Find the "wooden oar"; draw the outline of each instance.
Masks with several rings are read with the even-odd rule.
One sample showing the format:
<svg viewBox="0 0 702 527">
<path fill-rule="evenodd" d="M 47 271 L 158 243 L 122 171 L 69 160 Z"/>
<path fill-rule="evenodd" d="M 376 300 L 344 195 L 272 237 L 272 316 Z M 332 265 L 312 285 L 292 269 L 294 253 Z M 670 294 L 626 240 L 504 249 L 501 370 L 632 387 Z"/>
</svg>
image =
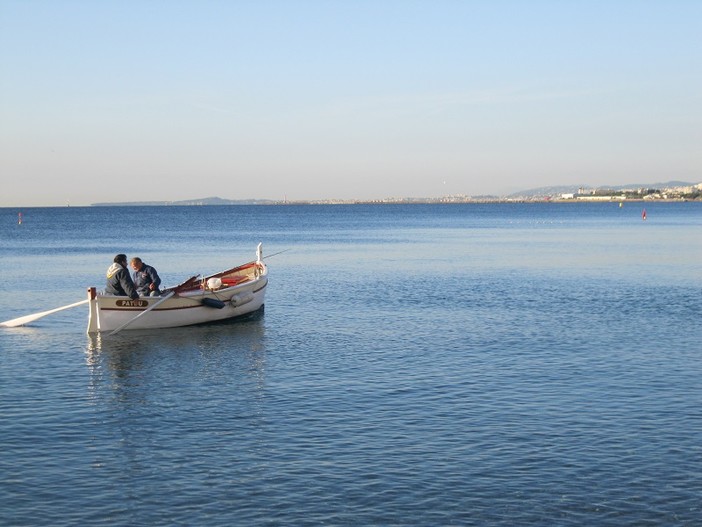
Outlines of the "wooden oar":
<svg viewBox="0 0 702 527">
<path fill-rule="evenodd" d="M 181 283 L 171 288 L 163 290 L 163 292 L 168 292 L 170 291 L 179 292 L 185 289 L 192 287 L 195 283 L 200 275 L 195 275 Z"/>
<path fill-rule="evenodd" d="M 50 310 L 28 315 L 10 320 L 0 323 L 0 326 L 5 327 L 14 327 L 21 326 L 34 321 L 45 316 L 64 310 L 72 308 L 89 302 L 89 298 L 85 300 Z"/>
<path fill-rule="evenodd" d="M 170 298 L 176 294 L 176 292 L 172 291 L 157 302 L 150 306 L 146 309 L 107 335 L 108 337 L 114 335 L 119 332 L 138 319 L 155 308 L 162 303 Z"/>
</svg>

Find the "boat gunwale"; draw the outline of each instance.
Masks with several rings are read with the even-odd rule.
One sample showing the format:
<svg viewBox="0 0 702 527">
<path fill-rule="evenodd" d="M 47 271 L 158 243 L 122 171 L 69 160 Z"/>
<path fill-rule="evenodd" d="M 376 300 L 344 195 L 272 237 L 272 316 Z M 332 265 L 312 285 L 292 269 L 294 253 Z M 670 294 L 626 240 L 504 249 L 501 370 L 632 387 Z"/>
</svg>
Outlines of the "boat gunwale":
<svg viewBox="0 0 702 527">
<path fill-rule="evenodd" d="M 228 293 L 235 289 L 243 289 L 255 285 L 263 279 L 265 279 L 264 283 L 259 287 L 251 290 L 251 294 L 256 294 L 267 287 L 268 281 L 264 275 L 262 275 L 253 281 L 238 284 L 225 289 L 219 289 L 215 291 L 209 291 L 197 290 L 189 291 L 188 294 L 178 294 L 172 298 L 165 301 L 163 305 L 152 309 L 152 312 L 171 311 L 196 308 L 208 307 L 199 302 L 187 305 L 169 307 L 168 305 L 173 300 L 181 299 L 194 300 L 205 297 L 218 299 L 217 293 Z M 98 310 L 103 311 L 134 312 L 144 311 L 149 308 L 148 301 L 153 300 L 158 301 L 161 297 L 143 297 L 139 299 L 147 302 L 147 306 L 101 306 L 98 299 Z M 98 295 L 97 299 L 125 298 L 117 296 L 106 296 Z M 236 296 L 236 291 L 228 300 Z"/>
</svg>

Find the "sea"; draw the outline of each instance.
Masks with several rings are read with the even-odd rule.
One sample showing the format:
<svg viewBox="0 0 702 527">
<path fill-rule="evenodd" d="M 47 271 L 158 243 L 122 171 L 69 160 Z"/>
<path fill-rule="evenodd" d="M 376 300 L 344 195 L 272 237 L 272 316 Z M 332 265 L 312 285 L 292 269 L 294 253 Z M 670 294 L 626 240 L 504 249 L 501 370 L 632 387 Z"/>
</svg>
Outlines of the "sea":
<svg viewBox="0 0 702 527">
<path fill-rule="evenodd" d="M 247 318 L 216 325 L 145 331 L 125 330 L 111 337 L 87 335 L 87 305 L 52 313 L 20 328 L 0 328 L 0 526 L 702 526 L 702 202 L 629 202 L 619 203 L 540 203 L 0 208 L 0 322 L 85 300 L 88 286 L 105 287 L 105 271 L 116 253 L 138 256 L 158 270 L 165 285 L 174 285 L 195 274 L 210 274 L 254 259 L 259 242 L 270 272 L 264 311 Z"/>
</svg>

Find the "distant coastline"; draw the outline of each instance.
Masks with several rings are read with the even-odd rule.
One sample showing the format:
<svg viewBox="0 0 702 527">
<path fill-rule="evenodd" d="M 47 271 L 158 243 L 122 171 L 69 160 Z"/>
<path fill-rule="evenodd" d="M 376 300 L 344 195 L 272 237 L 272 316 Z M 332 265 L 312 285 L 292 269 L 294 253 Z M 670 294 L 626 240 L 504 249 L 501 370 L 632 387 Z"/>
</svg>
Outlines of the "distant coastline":
<svg viewBox="0 0 702 527">
<path fill-rule="evenodd" d="M 332 205 L 355 204 L 419 204 L 460 203 L 565 202 L 571 203 L 584 202 L 661 201 L 702 201 L 702 183 L 697 184 L 675 181 L 670 182 L 647 185 L 629 185 L 613 187 L 603 187 L 591 188 L 582 186 L 575 188 L 571 186 L 545 187 L 528 190 L 502 197 L 489 195 L 481 196 L 455 195 L 431 198 L 393 197 L 369 200 L 347 199 L 289 200 L 245 199 L 234 200 L 217 197 L 212 197 L 175 201 L 104 202 L 90 204 L 94 207 L 115 206 L 193 206 L 256 205 Z"/>
</svg>

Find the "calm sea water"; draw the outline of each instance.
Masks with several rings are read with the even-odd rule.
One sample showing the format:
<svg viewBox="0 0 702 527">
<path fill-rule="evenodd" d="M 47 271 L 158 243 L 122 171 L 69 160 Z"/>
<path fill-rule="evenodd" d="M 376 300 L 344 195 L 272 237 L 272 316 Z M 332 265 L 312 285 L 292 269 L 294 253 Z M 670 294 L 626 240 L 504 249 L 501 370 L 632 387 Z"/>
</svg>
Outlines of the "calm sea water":
<svg viewBox="0 0 702 527">
<path fill-rule="evenodd" d="M 86 336 L 87 306 L 59 312 L 21 328 L 0 330 L 0 525 L 296 525 L 702 525 L 702 203 L 651 203 L 642 222 L 642 204 L 628 203 L 621 208 L 611 204 L 546 204 L 319 206 L 145 207 L 0 209 L 0 321 L 81 301 L 88 286 L 104 287 L 104 271 L 118 251 L 141 257 L 159 270 L 167 285 L 253 259 L 257 242 L 272 256 L 265 314 L 252 319 L 216 326 L 122 333 L 111 339 Z"/>
</svg>

